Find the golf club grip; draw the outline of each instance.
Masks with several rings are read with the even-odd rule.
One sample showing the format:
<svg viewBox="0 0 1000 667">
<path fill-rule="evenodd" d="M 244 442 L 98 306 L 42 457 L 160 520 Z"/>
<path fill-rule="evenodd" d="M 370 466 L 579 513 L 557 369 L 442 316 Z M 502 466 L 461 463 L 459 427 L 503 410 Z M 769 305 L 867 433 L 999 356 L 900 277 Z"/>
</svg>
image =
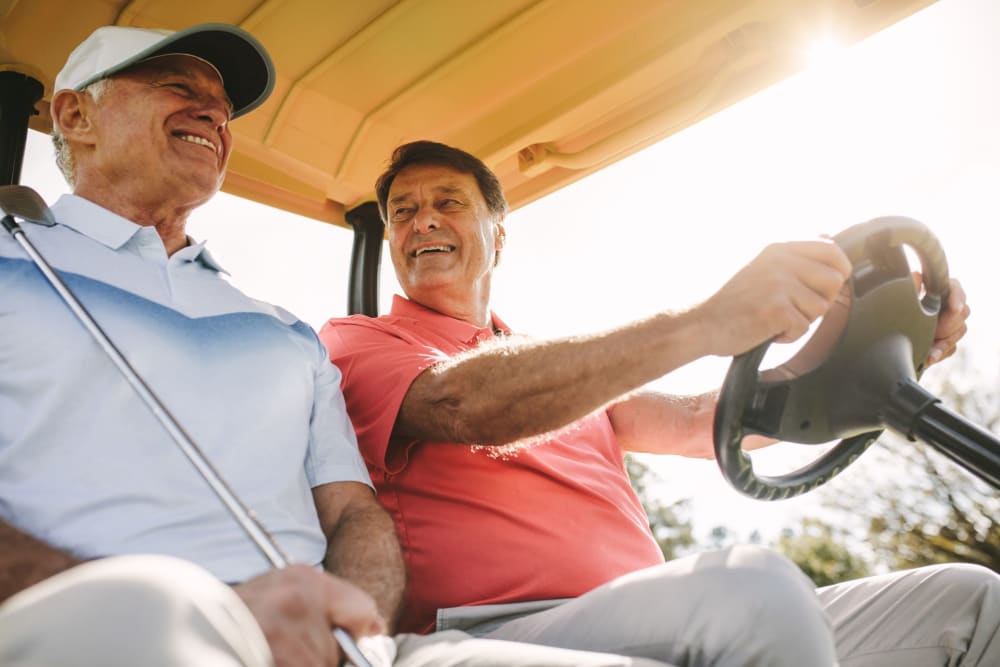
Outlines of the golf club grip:
<svg viewBox="0 0 1000 667">
<path fill-rule="evenodd" d="M 356 667 L 373 667 L 367 659 L 361 652 L 355 641 L 346 631 L 336 626 L 333 630 L 334 637 L 348 661 Z"/>
</svg>

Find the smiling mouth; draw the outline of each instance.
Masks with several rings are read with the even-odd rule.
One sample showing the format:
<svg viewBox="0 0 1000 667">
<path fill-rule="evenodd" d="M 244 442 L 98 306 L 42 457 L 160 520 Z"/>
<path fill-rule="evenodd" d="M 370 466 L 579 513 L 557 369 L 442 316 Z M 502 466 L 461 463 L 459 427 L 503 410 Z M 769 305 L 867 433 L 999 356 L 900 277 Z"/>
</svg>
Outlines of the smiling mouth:
<svg viewBox="0 0 1000 667">
<path fill-rule="evenodd" d="M 221 149 L 216 147 L 212 142 L 200 136 L 189 134 L 175 134 L 175 136 L 183 141 L 206 147 L 212 151 L 216 156 L 220 156 Z"/>
<path fill-rule="evenodd" d="M 418 249 L 410 254 L 411 257 L 415 258 L 425 254 L 434 253 L 432 254 L 443 253 L 450 253 L 455 250 L 455 246 L 442 244 L 442 245 L 427 246 Z"/>
</svg>

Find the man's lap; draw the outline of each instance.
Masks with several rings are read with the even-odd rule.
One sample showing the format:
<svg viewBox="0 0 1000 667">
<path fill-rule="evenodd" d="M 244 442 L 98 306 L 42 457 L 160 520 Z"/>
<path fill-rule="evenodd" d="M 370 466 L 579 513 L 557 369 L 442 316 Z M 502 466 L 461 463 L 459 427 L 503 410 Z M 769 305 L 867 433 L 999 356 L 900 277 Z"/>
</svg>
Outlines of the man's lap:
<svg viewBox="0 0 1000 667">
<path fill-rule="evenodd" d="M 235 593 L 204 570 L 186 561 L 160 556 L 124 556 L 85 563 L 33 586 L 0 605 L 0 664 L 9 667 L 82 664 L 109 667 L 132 667 L 139 664 L 155 667 L 188 667 L 192 665 L 211 667 L 270 667 L 273 663 L 267 643 L 252 615 Z M 667 667 L 671 666 L 654 661 L 496 640 L 477 639 L 462 631 L 449 631 L 426 636 L 367 637 L 358 642 L 375 667 Z"/>
<path fill-rule="evenodd" d="M 842 667 L 944 665 L 964 658 L 963 665 L 1000 665 L 1000 576 L 983 568 L 958 564 L 925 568 L 861 579 L 816 590 L 790 561 L 762 549 L 739 547 L 682 559 L 622 577 L 575 599 L 535 602 L 542 610 L 520 605 L 494 605 L 463 617 L 461 610 L 451 610 L 451 620 L 474 635 L 580 649 L 647 656 L 681 665 L 732 664 L 836 664 L 831 645 L 835 645 Z"/>
</svg>

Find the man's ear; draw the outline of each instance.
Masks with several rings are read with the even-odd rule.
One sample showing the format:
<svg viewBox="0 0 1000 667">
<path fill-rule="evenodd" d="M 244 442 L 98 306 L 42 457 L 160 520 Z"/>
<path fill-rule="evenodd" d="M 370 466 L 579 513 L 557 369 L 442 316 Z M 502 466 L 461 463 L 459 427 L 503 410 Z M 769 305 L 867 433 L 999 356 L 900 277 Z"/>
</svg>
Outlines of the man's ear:
<svg viewBox="0 0 1000 667">
<path fill-rule="evenodd" d="M 50 111 L 54 127 L 58 127 L 64 137 L 77 143 L 86 143 L 93 128 L 90 115 L 92 106 L 89 102 L 89 96 L 85 93 L 69 89 L 62 89 L 55 94 L 50 104 Z"/>
<path fill-rule="evenodd" d="M 499 263 L 500 259 L 506 240 L 506 233 L 502 220 L 502 218 L 496 222 L 495 239 L 495 246 L 494 269 Z"/>
</svg>

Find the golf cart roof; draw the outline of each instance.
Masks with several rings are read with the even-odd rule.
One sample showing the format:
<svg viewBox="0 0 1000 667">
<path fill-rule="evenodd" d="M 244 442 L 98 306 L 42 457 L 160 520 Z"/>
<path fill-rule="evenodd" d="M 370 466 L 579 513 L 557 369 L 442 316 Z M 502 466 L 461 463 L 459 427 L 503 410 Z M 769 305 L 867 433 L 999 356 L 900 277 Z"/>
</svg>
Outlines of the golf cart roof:
<svg viewBox="0 0 1000 667">
<path fill-rule="evenodd" d="M 45 84 L 45 95 L 31 124 L 35 130 L 50 131 L 47 103 L 55 75 L 71 48 L 98 26 L 111 24 L 171 28 L 212 21 L 238 24 L 259 38 L 272 54 L 277 73 L 276 91 L 265 105 L 233 125 L 237 145 L 224 189 L 230 193 L 342 226 L 345 211 L 373 198 L 373 183 L 395 145 L 412 139 L 434 139 L 461 147 L 484 159 L 499 175 L 514 209 L 668 136 L 803 68 L 809 46 L 822 39 L 854 43 L 930 4 L 931 0 L 384 0 L 203 0 L 194 3 L 169 0 L 8 0 L 0 4 L 0 69 L 27 73 Z"/>
</svg>

